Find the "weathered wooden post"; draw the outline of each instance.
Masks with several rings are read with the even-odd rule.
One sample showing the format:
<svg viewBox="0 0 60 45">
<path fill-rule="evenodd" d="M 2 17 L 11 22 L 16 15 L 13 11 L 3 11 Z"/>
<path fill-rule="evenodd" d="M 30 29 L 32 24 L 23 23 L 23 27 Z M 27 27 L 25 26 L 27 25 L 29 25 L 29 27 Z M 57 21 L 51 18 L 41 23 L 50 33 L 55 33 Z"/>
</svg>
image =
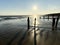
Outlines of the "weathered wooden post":
<svg viewBox="0 0 60 45">
<path fill-rule="evenodd" d="M 34 24 L 34 45 L 36 45 L 36 19 L 35 17 Z"/>
<path fill-rule="evenodd" d="M 49 17 L 48 15 L 48 19 L 49 21 Z"/>
<path fill-rule="evenodd" d="M 55 26 L 55 30 L 57 30 L 58 20 L 59 22 L 59 16 L 55 19 L 57 19 L 56 22 Z"/>
<path fill-rule="evenodd" d="M 52 31 L 54 31 L 55 21 L 55 19 L 53 15 L 52 17 Z"/>
<path fill-rule="evenodd" d="M 35 17 L 34 24 L 34 31 L 36 27 L 36 19 Z"/>
<path fill-rule="evenodd" d="M 27 23 L 28 27 L 27 25 L 29 31 L 30 27 L 30 20 L 28 16 Z"/>
</svg>

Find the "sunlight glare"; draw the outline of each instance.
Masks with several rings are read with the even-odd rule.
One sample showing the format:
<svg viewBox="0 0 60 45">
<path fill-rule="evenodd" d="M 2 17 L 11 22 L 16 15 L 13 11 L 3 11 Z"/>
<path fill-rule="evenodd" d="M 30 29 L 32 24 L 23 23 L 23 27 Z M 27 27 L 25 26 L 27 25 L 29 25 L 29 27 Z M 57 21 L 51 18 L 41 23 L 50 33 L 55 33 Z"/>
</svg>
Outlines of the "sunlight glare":
<svg viewBox="0 0 60 45">
<path fill-rule="evenodd" d="M 37 6 L 35 4 L 33 7 L 34 12 L 36 9 L 37 11 Z"/>
<path fill-rule="evenodd" d="M 38 15 L 32 15 L 33 23 L 34 26 L 34 20 L 36 17 L 36 27 L 38 23 Z"/>
</svg>

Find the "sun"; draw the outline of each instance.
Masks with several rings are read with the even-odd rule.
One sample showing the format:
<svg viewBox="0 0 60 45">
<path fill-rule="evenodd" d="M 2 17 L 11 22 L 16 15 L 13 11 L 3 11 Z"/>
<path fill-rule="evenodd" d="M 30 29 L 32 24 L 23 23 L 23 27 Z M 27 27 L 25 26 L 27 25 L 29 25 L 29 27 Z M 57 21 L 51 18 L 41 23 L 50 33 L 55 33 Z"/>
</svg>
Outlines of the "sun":
<svg viewBox="0 0 60 45">
<path fill-rule="evenodd" d="M 34 11 L 38 9 L 36 5 L 35 4 L 32 8 Z"/>
</svg>

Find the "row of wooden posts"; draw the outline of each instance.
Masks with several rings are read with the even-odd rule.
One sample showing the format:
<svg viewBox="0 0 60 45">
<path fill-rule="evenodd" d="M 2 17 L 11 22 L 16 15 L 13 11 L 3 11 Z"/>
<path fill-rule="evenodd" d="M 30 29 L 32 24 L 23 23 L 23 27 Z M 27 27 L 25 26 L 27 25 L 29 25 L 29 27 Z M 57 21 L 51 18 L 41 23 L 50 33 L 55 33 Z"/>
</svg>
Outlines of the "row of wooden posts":
<svg viewBox="0 0 60 45">
<path fill-rule="evenodd" d="M 55 30 L 57 30 L 58 20 L 59 22 L 59 15 L 56 19 L 55 17 L 49 18 L 49 15 L 48 18 L 45 18 L 43 15 L 43 19 L 49 19 L 47 20 L 52 19 L 52 31 Z M 30 20 L 28 16 L 27 23 L 28 27 L 27 25 L 29 31 L 30 27 Z M 36 24 L 36 17 L 34 20 L 34 29 L 37 27 L 35 26 Z M 41 16 L 40 19 L 42 19 Z"/>
</svg>

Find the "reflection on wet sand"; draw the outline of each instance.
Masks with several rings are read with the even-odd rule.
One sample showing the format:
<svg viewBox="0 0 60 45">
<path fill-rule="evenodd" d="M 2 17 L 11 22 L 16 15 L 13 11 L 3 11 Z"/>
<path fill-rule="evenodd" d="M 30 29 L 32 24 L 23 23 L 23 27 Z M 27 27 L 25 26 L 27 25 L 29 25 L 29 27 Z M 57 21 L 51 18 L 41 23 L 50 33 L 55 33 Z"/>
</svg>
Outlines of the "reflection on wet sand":
<svg viewBox="0 0 60 45">
<path fill-rule="evenodd" d="M 51 31 L 47 30 L 49 31 L 42 30 L 44 31 L 40 30 L 36 30 L 36 41 L 37 45 L 58 45 L 56 44 L 60 45 L 59 41 L 60 43 L 60 35 L 59 34 L 60 32 L 56 31 L 52 32 L 54 31 Z M 27 33 L 25 40 L 24 40 L 22 45 L 34 45 L 34 34 L 33 36 L 34 32 L 32 32 L 35 30 L 32 30 L 32 31 Z"/>
</svg>

